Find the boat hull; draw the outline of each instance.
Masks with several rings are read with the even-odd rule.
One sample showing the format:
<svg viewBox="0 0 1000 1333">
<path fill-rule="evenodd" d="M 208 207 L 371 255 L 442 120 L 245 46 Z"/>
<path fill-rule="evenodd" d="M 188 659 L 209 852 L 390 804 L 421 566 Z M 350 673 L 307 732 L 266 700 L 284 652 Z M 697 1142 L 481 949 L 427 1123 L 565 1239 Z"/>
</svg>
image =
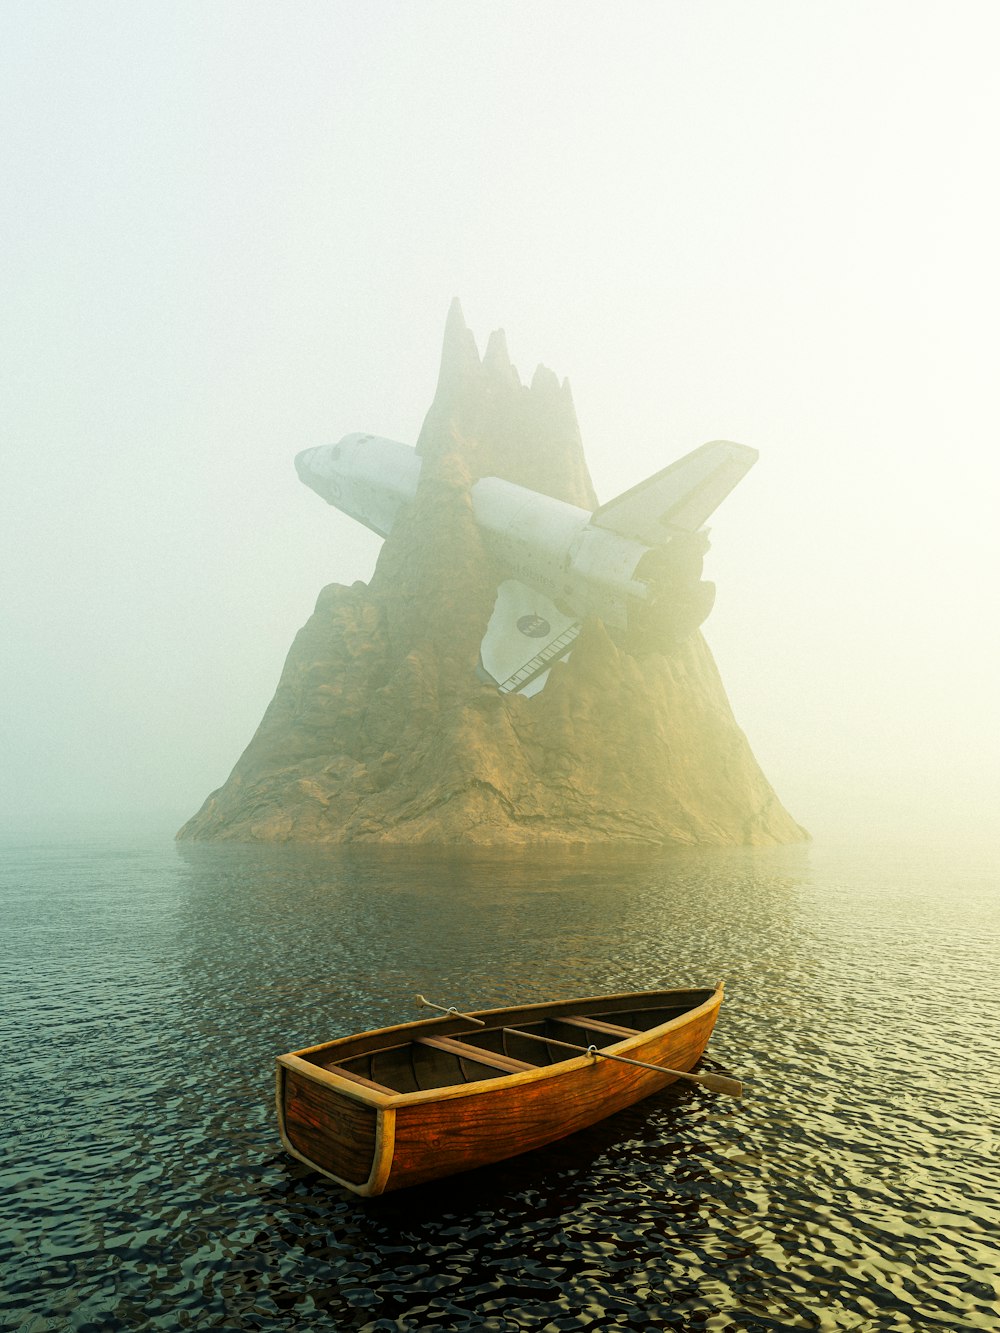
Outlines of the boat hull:
<svg viewBox="0 0 1000 1333">
<path fill-rule="evenodd" d="M 373 1196 L 494 1163 L 546 1145 L 585 1128 L 675 1082 L 674 1075 L 585 1054 L 502 1076 L 409 1093 L 395 1093 L 362 1079 L 355 1082 L 315 1062 L 319 1058 L 336 1058 L 337 1048 L 378 1050 L 378 1041 L 401 1041 L 424 1032 L 470 1034 L 469 1024 L 453 1018 L 383 1030 L 277 1058 L 277 1108 L 282 1141 L 292 1155 L 361 1196 Z M 711 1035 L 723 996 L 721 985 L 683 1015 L 620 1040 L 601 1039 L 602 1050 L 686 1073 L 698 1063 Z M 634 996 L 592 997 L 559 1005 L 565 1013 L 588 1009 L 592 1015 L 676 992 L 649 992 Z M 527 1006 L 516 1010 L 480 1011 L 475 1015 L 491 1027 L 519 1025 L 559 1011 L 554 1006 Z"/>
</svg>

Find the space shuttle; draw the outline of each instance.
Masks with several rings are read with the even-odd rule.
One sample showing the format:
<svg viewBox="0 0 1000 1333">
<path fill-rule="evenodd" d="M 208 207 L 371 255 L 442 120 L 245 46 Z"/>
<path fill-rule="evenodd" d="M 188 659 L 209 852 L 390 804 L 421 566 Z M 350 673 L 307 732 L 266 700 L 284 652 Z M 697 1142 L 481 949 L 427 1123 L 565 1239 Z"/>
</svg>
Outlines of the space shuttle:
<svg viewBox="0 0 1000 1333">
<path fill-rule="evenodd" d="M 709 544 L 704 523 L 759 457 L 755 449 L 725 440 L 704 444 L 593 512 L 494 476 L 481 477 L 471 488 L 473 513 L 486 546 L 507 576 L 498 586 L 495 606 L 480 648 L 479 675 L 505 693 L 532 694 L 542 687 L 552 663 L 568 655 L 586 617 L 597 617 L 631 651 L 663 651 L 687 637 L 706 619 L 714 601 L 714 585 L 701 580 L 703 558 Z M 353 433 L 338 443 L 304 450 L 294 459 L 299 478 L 329 503 L 384 538 L 390 534 L 400 510 L 416 496 L 423 461 L 411 446 L 370 435 Z"/>
</svg>

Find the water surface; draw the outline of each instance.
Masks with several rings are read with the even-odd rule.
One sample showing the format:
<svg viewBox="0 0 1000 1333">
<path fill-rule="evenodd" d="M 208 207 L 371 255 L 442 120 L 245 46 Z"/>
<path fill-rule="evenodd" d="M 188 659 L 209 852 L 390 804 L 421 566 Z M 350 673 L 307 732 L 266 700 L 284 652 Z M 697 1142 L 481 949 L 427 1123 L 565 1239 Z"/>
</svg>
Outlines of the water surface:
<svg viewBox="0 0 1000 1333">
<path fill-rule="evenodd" d="M 997 1180 L 998 912 L 995 875 L 987 858 L 949 848 L 812 848 L 664 853 L 446 853 L 199 846 L 105 841 L 3 848 L 3 1194 L 1 1327 L 22 1329 L 509 1330 L 997 1329 L 1000 1325 Z M 705 1064 L 748 1080 L 741 1103 L 677 1086 L 553 1148 L 415 1191 L 363 1202 L 284 1155 L 273 1110 L 273 1055 L 327 1038 L 415 1017 L 414 991 L 459 1007 L 708 982 L 726 978 L 727 996 Z"/>
</svg>

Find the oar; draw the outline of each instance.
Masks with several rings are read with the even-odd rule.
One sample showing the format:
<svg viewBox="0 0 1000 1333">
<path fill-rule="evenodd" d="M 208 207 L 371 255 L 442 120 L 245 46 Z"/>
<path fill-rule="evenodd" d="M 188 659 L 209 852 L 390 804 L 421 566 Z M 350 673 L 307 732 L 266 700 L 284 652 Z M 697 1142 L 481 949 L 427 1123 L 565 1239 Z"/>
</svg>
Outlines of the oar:
<svg viewBox="0 0 1000 1333">
<path fill-rule="evenodd" d="M 743 1092 L 742 1081 L 712 1073 L 696 1074 L 613 1054 L 600 1049 L 593 1045 L 583 1046 L 508 1027 L 501 1027 L 501 1031 L 507 1034 L 585 1054 L 663 1073 L 694 1083 L 710 1091 L 741 1098 Z M 415 998 L 420 1005 L 434 1009 L 446 1015 L 456 1017 L 482 1027 L 486 1026 L 485 1021 L 457 1010 L 453 1005 L 446 1008 L 429 1001 L 418 993 Z"/>
<path fill-rule="evenodd" d="M 414 998 L 419 1005 L 435 1009 L 444 1014 L 454 1016 L 479 1026 L 486 1026 L 485 1022 L 471 1015 L 458 1011 L 454 1005 L 446 1008 L 429 1001 L 423 995 L 418 993 Z"/>
</svg>

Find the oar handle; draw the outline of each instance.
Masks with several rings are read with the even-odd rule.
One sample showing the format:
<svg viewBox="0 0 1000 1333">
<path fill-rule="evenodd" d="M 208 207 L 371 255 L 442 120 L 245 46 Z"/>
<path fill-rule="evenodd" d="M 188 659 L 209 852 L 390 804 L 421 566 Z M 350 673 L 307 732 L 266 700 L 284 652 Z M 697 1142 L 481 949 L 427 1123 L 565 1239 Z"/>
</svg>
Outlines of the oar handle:
<svg viewBox="0 0 1000 1333">
<path fill-rule="evenodd" d="M 437 1010 L 445 1015 L 460 1018 L 464 1021 L 470 1022 L 478 1026 L 487 1026 L 483 1020 L 457 1010 L 456 1006 L 444 1007 L 429 1001 L 419 993 L 414 996 L 416 1002 L 422 1006 Z"/>
</svg>

